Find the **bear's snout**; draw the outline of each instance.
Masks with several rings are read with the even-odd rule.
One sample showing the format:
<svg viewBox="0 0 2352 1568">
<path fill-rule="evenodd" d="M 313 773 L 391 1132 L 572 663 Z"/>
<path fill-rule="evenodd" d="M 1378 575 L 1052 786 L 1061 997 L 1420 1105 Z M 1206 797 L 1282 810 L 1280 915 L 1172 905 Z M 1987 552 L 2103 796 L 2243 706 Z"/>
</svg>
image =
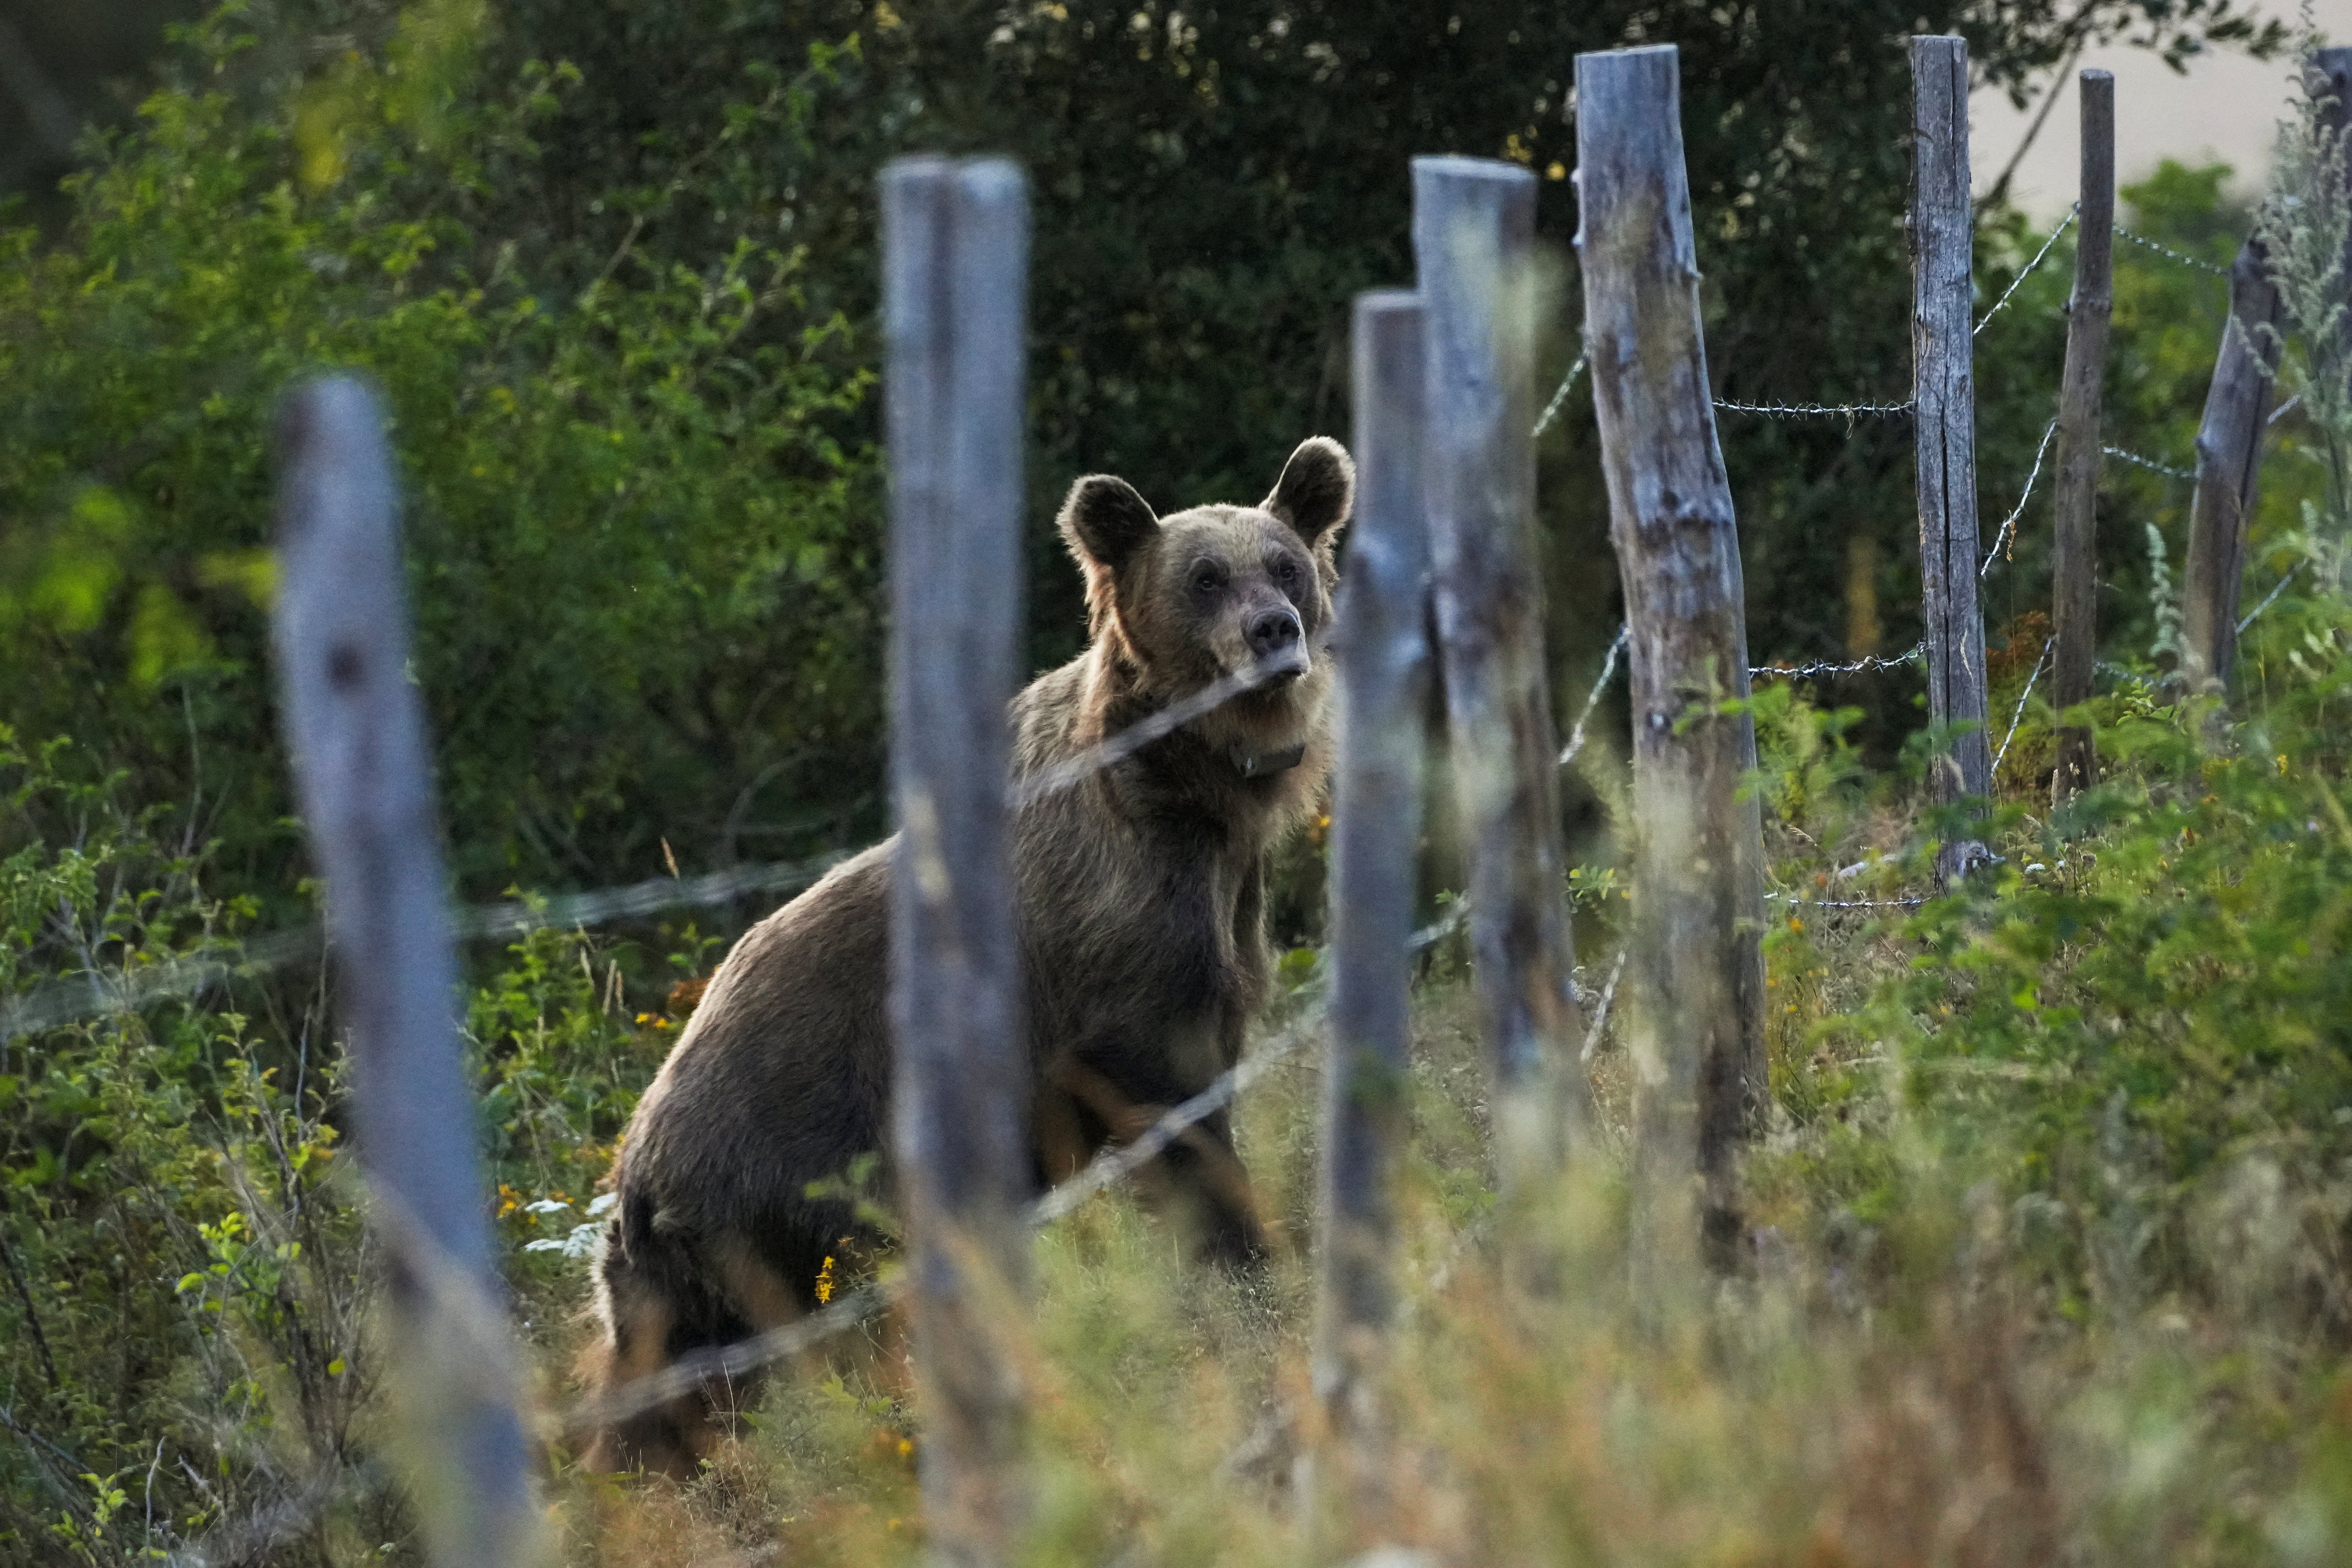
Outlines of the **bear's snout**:
<svg viewBox="0 0 2352 1568">
<path fill-rule="evenodd" d="M 1286 606 L 1259 612 L 1249 620 L 1244 638 L 1262 672 L 1275 681 L 1287 682 L 1307 674 L 1310 663 L 1304 642 L 1303 629 L 1295 610 Z"/>
</svg>

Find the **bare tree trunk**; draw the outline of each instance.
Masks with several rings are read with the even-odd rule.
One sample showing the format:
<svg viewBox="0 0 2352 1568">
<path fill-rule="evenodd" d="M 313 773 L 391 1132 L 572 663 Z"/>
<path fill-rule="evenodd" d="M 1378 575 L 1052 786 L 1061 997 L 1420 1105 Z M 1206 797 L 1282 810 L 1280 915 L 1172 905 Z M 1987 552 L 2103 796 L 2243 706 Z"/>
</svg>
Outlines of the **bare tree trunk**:
<svg viewBox="0 0 2352 1568">
<path fill-rule="evenodd" d="M 1358 296 L 1353 322 L 1354 438 L 1359 483 L 1339 614 L 1341 722 L 1332 842 L 1332 1047 L 1326 1072 L 1314 1384 L 1331 1438 L 1325 1461 L 1333 1472 L 1317 1501 L 1349 1550 L 1370 1545 L 1384 1534 L 1381 1425 L 1375 1387 L 1393 1310 L 1393 1182 L 1404 1151 L 1412 929 L 1424 763 L 1422 719 L 1432 668 L 1426 627 L 1428 548 L 1423 494 L 1423 314 L 1418 295 L 1388 290 Z"/>
<path fill-rule="evenodd" d="M 2053 701 L 2061 713 L 2092 697 L 2096 640 L 2096 499 L 2102 451 L 2101 412 L 2105 364 L 2113 300 L 2112 271 L 2115 185 L 2114 80 L 2105 70 L 2085 69 L 2079 74 L 2081 169 L 2074 286 L 2071 301 L 2057 437 L 2053 596 L 2054 648 Z M 2095 781 L 2096 769 L 2094 735 L 2086 726 L 2062 726 L 2057 732 L 2057 760 L 2053 783 L 2053 806 Z"/>
<path fill-rule="evenodd" d="M 1979 538 L 1975 447 L 1971 302 L 1972 244 L 1966 44 L 1957 37 L 1921 36 L 1911 38 L 1915 91 L 1915 179 L 1909 222 L 1915 268 L 1915 429 L 1930 718 L 1940 726 L 1969 726 L 1936 762 L 1933 782 L 1939 798 L 1948 802 L 1989 794 L 1991 770 L 1986 723 L 1988 703 L 1983 627 L 1978 595 Z M 1958 847 L 1948 849 L 1938 868 L 1947 875 L 1961 866 Z"/>
<path fill-rule="evenodd" d="M 494 1264 L 474 1104 L 461 1060 L 457 971 L 421 703 L 408 675 L 409 640 L 394 471 L 375 398 L 354 380 L 334 376 L 297 387 L 281 416 L 278 542 L 282 583 L 272 626 L 296 795 L 327 890 L 327 926 L 337 961 L 339 1005 L 353 1064 L 357 1145 L 390 1267 L 391 1334 L 385 1376 L 398 1417 L 397 1448 L 435 1563 L 457 1565 L 520 1563 L 534 1558 L 537 1530 L 504 1296 Z"/>
<path fill-rule="evenodd" d="M 1739 1229 L 1735 1155 L 1753 1129 L 1766 1096 L 1760 937 L 1764 918 L 1759 806 L 1738 788 L 1758 758 L 1751 714 L 1722 710 L 1749 696 L 1742 572 L 1733 503 L 1713 417 L 1679 111 L 1678 52 L 1669 46 L 1579 55 L 1575 67 L 1585 331 L 1615 547 L 1627 609 L 1634 754 L 1635 930 L 1633 951 L 1636 1202 L 1650 1228 L 1633 1243 L 1642 1256 L 1686 1255 L 1699 1236 L 1718 1268 L 1734 1260 Z"/>
<path fill-rule="evenodd" d="M 1457 800 L 1471 854 L 1469 924 L 1482 1025 L 1489 1057 L 1496 1154 L 1507 1198 L 1577 1151 L 1588 1121 L 1587 1090 L 1577 1058 L 1579 1026 L 1559 814 L 1555 733 L 1543 656 L 1540 576 L 1535 564 L 1531 276 L 1535 176 L 1512 163 L 1454 157 L 1415 158 L 1413 237 L 1426 320 L 1425 477 L 1437 615 Z"/>
<path fill-rule="evenodd" d="M 1024 304 L 1029 226 L 1025 180 L 1007 161 L 920 158 L 893 162 L 882 177 L 892 610 L 893 789 L 900 836 L 892 891 L 890 1016 L 896 1043 L 895 1144 L 906 1224 L 917 1385 L 924 1423 L 919 1465 L 928 1542 L 935 1560 L 969 1568 L 1011 1562 L 1025 1514 L 1022 1397 L 1012 1345 L 1028 1294 L 1028 1235 L 1020 1210 L 1030 1179 L 1025 1119 L 1028 1082 L 1006 796 L 1020 620 Z"/>
</svg>

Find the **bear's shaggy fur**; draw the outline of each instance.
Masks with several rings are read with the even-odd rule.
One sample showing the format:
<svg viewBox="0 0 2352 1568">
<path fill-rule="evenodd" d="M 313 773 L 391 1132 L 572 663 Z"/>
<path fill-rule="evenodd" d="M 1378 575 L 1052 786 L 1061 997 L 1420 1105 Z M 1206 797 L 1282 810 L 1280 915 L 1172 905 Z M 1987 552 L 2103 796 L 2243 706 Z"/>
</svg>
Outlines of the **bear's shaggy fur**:
<svg viewBox="0 0 2352 1568">
<path fill-rule="evenodd" d="M 1259 507 L 1202 506 L 1160 520 L 1124 480 L 1096 475 L 1075 483 L 1058 521 L 1087 580 L 1091 644 L 1077 659 L 1034 680 L 1013 702 L 1015 776 L 1031 778 L 1209 684 L 1263 662 L 1286 673 L 1100 771 L 1019 809 L 1013 847 L 1033 1066 L 1032 1125 L 1039 1183 L 1066 1177 L 1107 1143 L 1128 1138 L 1234 1065 L 1267 986 L 1262 886 L 1266 851 L 1318 802 L 1330 764 L 1329 638 L 1337 540 L 1353 505 L 1353 465 L 1339 444 L 1318 437 L 1300 445 Z M 873 1154 L 887 1175 L 893 1052 L 885 1019 L 891 839 L 856 857 L 747 932 L 724 961 L 630 1125 L 616 1176 L 619 1200 L 601 1265 L 589 1382 L 607 1392 L 699 1348 L 746 1338 L 812 1310 L 824 1260 L 877 1242 L 846 1197 L 809 1193 Z M 1161 1157 L 1160 1190 L 1208 1257 L 1244 1260 L 1264 1248 L 1263 1232 L 1223 1112 Z M 688 1472 L 711 1447 L 721 1389 L 708 1389 L 614 1425 L 586 1456 L 593 1468 Z"/>
</svg>

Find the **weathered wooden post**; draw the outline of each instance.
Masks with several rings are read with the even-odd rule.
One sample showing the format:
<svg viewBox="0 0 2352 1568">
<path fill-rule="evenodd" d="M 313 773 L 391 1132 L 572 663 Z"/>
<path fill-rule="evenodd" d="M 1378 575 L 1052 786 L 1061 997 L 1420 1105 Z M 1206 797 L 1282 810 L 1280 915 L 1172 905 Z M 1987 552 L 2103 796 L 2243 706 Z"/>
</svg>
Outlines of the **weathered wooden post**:
<svg viewBox="0 0 2352 1568">
<path fill-rule="evenodd" d="M 2078 77 L 2081 137 L 2077 246 L 2056 441 L 2053 702 L 2061 713 L 2092 697 L 2096 637 L 2095 505 L 2102 451 L 2101 417 L 2105 362 L 2113 300 L 2112 268 L 2115 187 L 2114 79 L 2108 71 L 2084 68 Z M 2094 732 L 2083 726 L 2059 728 L 2052 800 L 2058 805 L 2096 780 Z"/>
<path fill-rule="evenodd" d="M 896 1048 L 895 1138 L 923 1436 L 919 1464 L 928 1539 L 936 1560 L 967 1568 L 1010 1562 L 1024 1516 L 1023 1399 L 1010 1347 L 1026 1296 L 1028 1235 L 1020 1212 L 1029 1179 L 1025 1113 L 1028 1084 L 1006 801 L 1010 743 L 1007 705 L 1017 687 L 1028 206 L 1024 176 L 1008 161 L 916 158 L 894 161 L 882 174 L 886 416 L 889 461 L 893 791 L 899 833 L 891 905 L 890 1016 Z"/>
<path fill-rule="evenodd" d="M 2183 600 L 2184 684 L 2192 695 L 2225 696 L 2233 665 L 2248 528 L 2257 498 L 2260 460 L 2275 375 L 2282 298 L 2269 273 L 2267 253 L 2259 238 L 2249 237 L 2240 249 L 2230 273 L 2230 310 L 2196 441 L 2198 472 L 2186 556 Z"/>
<path fill-rule="evenodd" d="M 1585 323 L 1612 528 L 1626 602 L 1633 735 L 1635 929 L 1633 944 L 1636 1204 L 1645 1225 L 1634 1246 L 1646 1256 L 1685 1256 L 1703 1233 L 1711 1262 L 1729 1262 L 1738 1234 L 1735 1156 L 1764 1105 L 1763 863 L 1759 805 L 1738 788 L 1758 760 L 1752 715 L 1719 710 L 1749 695 L 1743 579 L 1733 503 L 1713 417 L 1679 110 L 1677 49 L 1670 46 L 1582 54 L 1576 58 L 1578 168 Z"/>
<path fill-rule="evenodd" d="M 2284 300 L 2270 274 L 2267 248 L 2257 235 L 2242 245 L 2230 273 L 2230 311 L 2197 437 L 2198 476 L 2191 517 L 2183 589 L 2183 685 L 2189 694 L 2225 697 L 2234 661 L 2247 533 L 2257 498 L 2259 468 L 2277 365 Z M 2305 63 L 2305 89 L 2321 102 L 2321 123 L 2341 137 L 2352 114 L 2352 47 L 2317 49 Z M 2352 356 L 2340 349 L 2318 358 L 2341 369 Z"/>
<path fill-rule="evenodd" d="M 1489 1058 L 1497 1162 L 1507 1196 L 1575 1151 L 1587 1119 L 1557 795 L 1557 749 L 1543 655 L 1541 599 L 1534 536 L 1532 248 L 1536 176 L 1513 163 L 1457 157 L 1414 158 L 1413 244 L 1425 316 L 1424 488 L 1456 798 L 1471 856 L 1469 927 L 1482 1026 Z"/>
<path fill-rule="evenodd" d="M 1332 838 L 1331 1053 L 1326 1071 L 1313 1383 L 1329 1429 L 1328 1501 L 1350 1547 L 1369 1545 L 1379 1529 L 1379 1419 L 1373 1387 L 1393 1310 L 1392 1183 L 1403 1146 L 1413 898 L 1424 759 L 1421 726 L 1432 661 L 1424 633 L 1428 552 L 1423 490 L 1423 315 L 1417 294 L 1382 290 L 1355 300 L 1352 352 L 1358 492 L 1339 610 L 1341 725 Z"/>
<path fill-rule="evenodd" d="M 535 1520 L 503 1292 L 494 1264 L 474 1104 L 461 1064 L 457 980 L 421 701 L 408 674 L 409 643 L 394 475 L 375 397 L 354 380 L 334 376 L 296 387 L 280 416 L 279 585 L 273 636 L 297 802 L 327 888 L 326 924 L 336 958 L 339 1005 L 352 1061 L 357 1145 L 390 1272 L 387 1384 L 394 1393 L 397 1456 L 407 1471 L 433 1562 L 455 1565 L 520 1563 L 533 1555 Z"/>
<path fill-rule="evenodd" d="M 1909 219 L 1915 270 L 1915 435 L 1924 593 L 1926 658 L 1931 719 L 1940 725 L 1970 727 L 1935 765 L 1935 788 L 1946 801 L 1989 794 L 1991 775 L 1983 625 L 1978 598 L 1979 536 L 1976 471 L 1972 361 L 1972 218 L 1969 148 L 1969 87 L 1965 40 L 1956 37 L 1913 37 L 1915 177 Z M 1960 858 L 1948 849 L 1941 867 L 1948 873 Z"/>
</svg>

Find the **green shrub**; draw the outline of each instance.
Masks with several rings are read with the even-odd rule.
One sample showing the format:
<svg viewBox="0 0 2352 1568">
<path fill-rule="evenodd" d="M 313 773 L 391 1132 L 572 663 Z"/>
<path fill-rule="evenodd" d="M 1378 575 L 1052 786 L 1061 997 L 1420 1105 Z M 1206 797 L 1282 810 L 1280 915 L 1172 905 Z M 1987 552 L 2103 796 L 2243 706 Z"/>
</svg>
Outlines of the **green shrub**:
<svg viewBox="0 0 2352 1568">
<path fill-rule="evenodd" d="M 185 35 L 190 87 L 159 92 L 73 184 L 74 225 L 53 247 L 19 230 L 0 243 L 0 715 L 28 735 L 67 732 L 132 775 L 140 799 L 200 801 L 205 834 L 224 841 L 215 876 L 283 901 L 296 879 L 266 667 L 271 410 L 289 379 L 323 365 L 360 368 L 384 387 L 404 482 L 418 677 L 429 704 L 458 879 L 475 890 L 646 874 L 664 836 L 707 854 L 779 853 L 871 822 L 877 692 L 871 457 L 839 435 L 868 377 L 843 365 L 845 323 L 803 310 L 800 252 L 745 230 L 689 260 L 652 260 L 625 239 L 583 288 L 549 295 L 512 240 L 474 226 L 491 196 L 530 183 L 545 152 L 534 139 L 579 79 L 569 68 L 532 64 L 504 85 L 474 81 L 467 5 L 420 6 L 378 60 L 348 54 L 257 100 L 223 86 L 255 40 L 240 4 Z M 749 97 L 700 132 L 704 162 L 722 166 L 746 134 L 793 135 L 832 73 L 828 49 L 791 79 L 756 61 L 740 79 Z M 675 191 L 614 193 L 652 211 Z"/>
</svg>

